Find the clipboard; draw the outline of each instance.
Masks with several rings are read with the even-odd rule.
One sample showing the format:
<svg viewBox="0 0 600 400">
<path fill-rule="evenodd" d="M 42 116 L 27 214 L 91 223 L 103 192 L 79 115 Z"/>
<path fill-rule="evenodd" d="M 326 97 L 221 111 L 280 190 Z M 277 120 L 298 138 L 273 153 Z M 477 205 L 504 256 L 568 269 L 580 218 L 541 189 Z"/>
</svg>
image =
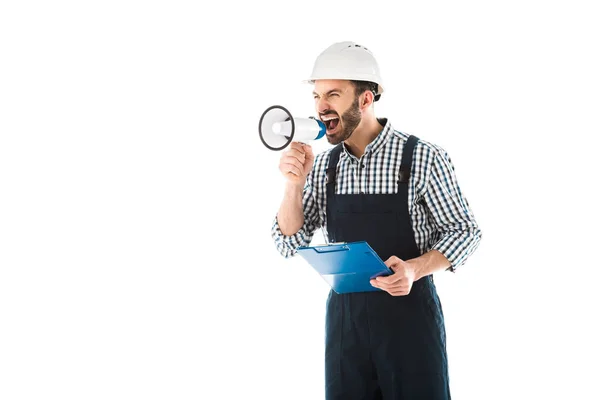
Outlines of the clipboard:
<svg viewBox="0 0 600 400">
<path fill-rule="evenodd" d="M 388 268 L 378 255 L 365 240 L 356 242 L 338 243 L 315 246 L 300 246 L 297 251 L 322 277 L 337 294 L 359 292 L 382 291 L 370 285 L 370 280 L 378 276 L 385 276 L 393 274 L 392 270 Z"/>
</svg>

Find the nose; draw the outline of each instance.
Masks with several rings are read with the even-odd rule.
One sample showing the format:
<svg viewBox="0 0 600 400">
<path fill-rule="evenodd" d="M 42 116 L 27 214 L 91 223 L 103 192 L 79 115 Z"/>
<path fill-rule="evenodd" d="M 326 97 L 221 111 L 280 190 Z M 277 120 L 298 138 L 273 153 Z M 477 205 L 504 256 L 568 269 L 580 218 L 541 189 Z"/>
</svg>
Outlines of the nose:
<svg viewBox="0 0 600 400">
<path fill-rule="evenodd" d="M 323 97 L 316 99 L 316 109 L 319 114 L 323 114 L 327 111 L 330 110 L 330 105 Z"/>
</svg>

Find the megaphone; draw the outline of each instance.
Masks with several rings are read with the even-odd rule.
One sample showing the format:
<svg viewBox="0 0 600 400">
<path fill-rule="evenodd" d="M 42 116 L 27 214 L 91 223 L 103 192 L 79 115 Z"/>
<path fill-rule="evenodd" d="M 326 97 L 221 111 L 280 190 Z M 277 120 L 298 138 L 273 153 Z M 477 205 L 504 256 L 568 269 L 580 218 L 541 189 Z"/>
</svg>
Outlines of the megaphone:
<svg viewBox="0 0 600 400">
<path fill-rule="evenodd" d="M 281 150 L 287 147 L 292 141 L 305 142 L 319 139 L 325 136 L 326 130 L 325 124 L 321 121 L 313 117 L 305 118 L 293 118 L 290 112 L 285 108 L 277 104 L 266 109 L 261 116 L 259 123 L 259 133 L 262 143 L 268 148 L 275 151 Z"/>
</svg>

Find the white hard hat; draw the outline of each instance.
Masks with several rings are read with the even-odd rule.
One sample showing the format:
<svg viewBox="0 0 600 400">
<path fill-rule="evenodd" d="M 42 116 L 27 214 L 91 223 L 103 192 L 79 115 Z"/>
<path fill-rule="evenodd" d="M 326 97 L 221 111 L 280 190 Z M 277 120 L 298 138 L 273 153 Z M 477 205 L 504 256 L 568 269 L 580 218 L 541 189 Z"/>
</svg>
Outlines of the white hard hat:
<svg viewBox="0 0 600 400">
<path fill-rule="evenodd" d="M 312 83 L 319 79 L 332 79 L 351 80 L 368 81 L 378 84 L 377 95 L 383 94 L 383 87 L 378 64 L 370 50 L 354 42 L 348 41 L 335 43 L 324 50 L 317 58 L 314 64 L 312 73 L 309 79 L 303 82 Z"/>
</svg>

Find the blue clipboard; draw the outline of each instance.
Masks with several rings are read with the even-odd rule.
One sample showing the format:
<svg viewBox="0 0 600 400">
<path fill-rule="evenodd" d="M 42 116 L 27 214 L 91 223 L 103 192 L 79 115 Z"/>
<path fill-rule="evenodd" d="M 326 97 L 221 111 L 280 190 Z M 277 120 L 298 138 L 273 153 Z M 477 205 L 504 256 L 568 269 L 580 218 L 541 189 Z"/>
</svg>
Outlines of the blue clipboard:
<svg viewBox="0 0 600 400">
<path fill-rule="evenodd" d="M 370 280 L 378 276 L 385 276 L 393 274 L 392 270 L 388 268 L 378 255 L 365 240 L 356 242 L 339 243 L 317 246 L 302 246 L 297 249 L 298 253 L 314 268 L 331 287 L 338 294 L 358 292 L 381 291 L 370 284 Z"/>
</svg>

